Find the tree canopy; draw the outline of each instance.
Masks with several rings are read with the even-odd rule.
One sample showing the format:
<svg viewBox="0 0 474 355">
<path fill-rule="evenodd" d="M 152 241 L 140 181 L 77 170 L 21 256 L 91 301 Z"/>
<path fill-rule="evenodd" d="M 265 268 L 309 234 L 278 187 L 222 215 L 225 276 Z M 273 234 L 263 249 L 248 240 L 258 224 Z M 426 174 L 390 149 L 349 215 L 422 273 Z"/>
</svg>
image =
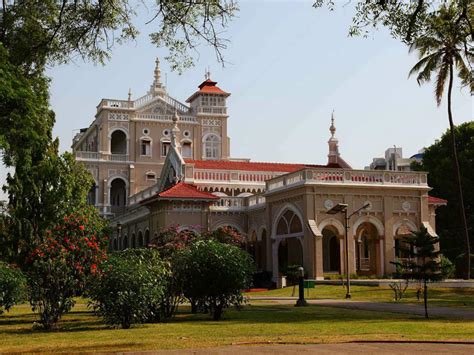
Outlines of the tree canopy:
<svg viewBox="0 0 474 355">
<path fill-rule="evenodd" d="M 459 209 L 450 207 L 458 204 L 458 196 L 456 186 L 453 182 L 453 170 L 450 133 L 448 130 L 443 136 L 432 145 L 425 150 L 421 164 L 414 163 L 413 165 L 416 170 L 423 170 L 428 172 L 428 180 L 429 184 L 433 189 L 430 194 L 444 198 L 448 200 L 448 207 L 437 209 L 437 231 L 440 237 L 441 251 L 449 258 L 453 260 L 463 252 L 463 235 Z M 474 227 L 474 121 L 470 121 L 456 127 L 455 132 L 464 194 L 466 214 L 471 240 L 471 246 L 474 241 L 473 235 Z"/>
</svg>

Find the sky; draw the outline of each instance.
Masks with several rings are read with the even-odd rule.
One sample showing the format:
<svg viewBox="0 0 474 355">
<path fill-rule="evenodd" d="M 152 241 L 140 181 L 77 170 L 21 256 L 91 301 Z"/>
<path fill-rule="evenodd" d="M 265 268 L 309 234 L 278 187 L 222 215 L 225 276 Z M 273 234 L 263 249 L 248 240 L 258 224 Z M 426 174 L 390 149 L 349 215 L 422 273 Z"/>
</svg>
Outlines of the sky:
<svg viewBox="0 0 474 355">
<path fill-rule="evenodd" d="M 134 99 L 146 94 L 153 79 L 153 71 L 156 57 L 161 58 L 161 70 L 167 77 L 167 91 L 173 97 L 184 102 L 204 79 L 206 68 L 210 67 L 211 77 L 221 89 L 231 93 L 228 103 L 228 131 L 231 138 L 231 156 L 237 158 L 249 158 L 253 161 L 288 162 L 324 164 L 327 160 L 330 118 L 334 109 L 341 156 L 355 168 L 363 168 L 371 163 L 373 157 L 383 156 L 385 149 L 393 146 L 402 147 L 405 156 L 411 156 L 423 147 L 431 145 L 448 128 L 447 109 L 445 103 L 438 107 L 434 98 L 433 83 L 419 87 L 415 78 L 408 78 L 408 72 L 417 60 L 416 54 L 409 54 L 406 46 L 395 40 L 383 29 L 372 32 L 368 38 L 348 37 L 348 31 L 354 11 L 351 5 L 343 6 L 347 1 L 339 2 L 335 11 L 312 8 L 312 1 L 239 1 L 240 10 L 223 35 L 230 40 L 224 54 L 227 62 L 224 67 L 218 63 L 212 48 L 201 45 L 195 67 L 187 70 L 181 75 L 170 71 L 168 64 L 163 59 L 168 52 L 151 44 L 148 35 L 158 23 L 144 24 L 154 16 L 151 12 L 142 11 L 136 21 L 141 33 L 138 40 L 114 47 L 111 60 L 104 66 L 79 61 L 51 68 L 47 72 L 51 79 L 51 105 L 56 114 L 54 134 L 60 138 L 61 150 L 69 150 L 73 136 L 79 128 L 87 127 L 92 123 L 100 98 L 126 99 L 130 87 Z M 457 80 L 453 90 L 453 114 L 456 125 L 473 119 L 473 101 L 467 89 L 461 89 Z"/>
</svg>

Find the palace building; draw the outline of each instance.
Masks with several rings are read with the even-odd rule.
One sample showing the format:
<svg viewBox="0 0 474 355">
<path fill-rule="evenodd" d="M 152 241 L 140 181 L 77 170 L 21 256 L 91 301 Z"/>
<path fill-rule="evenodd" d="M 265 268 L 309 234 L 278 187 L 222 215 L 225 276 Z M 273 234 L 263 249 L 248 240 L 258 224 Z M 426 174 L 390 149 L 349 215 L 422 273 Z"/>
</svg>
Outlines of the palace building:
<svg viewBox="0 0 474 355">
<path fill-rule="evenodd" d="M 298 264 L 303 266 L 309 278 L 320 279 L 327 273 L 344 273 L 347 267 L 351 273 L 382 276 L 394 272 L 394 266 L 389 262 L 404 257 L 399 247 L 402 236 L 423 226 L 435 237 L 435 208 L 447 204 L 445 200 L 429 196 L 426 172 L 420 172 L 354 169 L 341 157 L 333 117 L 331 121 L 327 163 L 323 164 L 298 164 L 253 162 L 249 159 L 232 159 L 230 152 L 230 143 L 227 130 L 228 113 L 227 98 L 231 95 L 220 88 L 208 75 L 184 104 L 170 96 L 161 82 L 159 63 L 157 59 L 153 82 L 147 94 L 135 100 L 106 99 L 100 101 L 94 121 L 74 138 L 72 147 L 77 160 L 83 162 L 94 178 L 95 184 L 89 195 L 89 202 L 95 205 L 103 216 L 108 218 L 115 232 L 110 241 L 110 247 L 115 250 L 145 246 L 165 227 L 172 225 L 198 232 L 231 226 L 245 236 L 248 251 L 252 254 L 259 270 L 271 271 L 275 282 L 280 283 L 280 271 L 288 265 Z M 327 214 L 336 204 L 346 204 L 349 217 L 347 225 L 349 265 L 345 265 L 344 252 L 345 219 L 343 213 Z"/>
</svg>

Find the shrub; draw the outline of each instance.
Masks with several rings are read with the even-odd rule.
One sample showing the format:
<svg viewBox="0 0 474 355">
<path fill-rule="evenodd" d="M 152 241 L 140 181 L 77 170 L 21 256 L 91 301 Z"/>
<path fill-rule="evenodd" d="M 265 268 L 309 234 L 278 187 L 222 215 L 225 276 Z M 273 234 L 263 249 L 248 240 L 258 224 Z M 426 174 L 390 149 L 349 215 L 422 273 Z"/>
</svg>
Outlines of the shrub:
<svg viewBox="0 0 474 355">
<path fill-rule="evenodd" d="M 106 257 L 107 239 L 104 234 L 105 228 L 104 222 L 98 215 L 96 210 L 92 207 L 88 207 L 65 216 L 53 229 L 48 232 L 44 242 L 37 246 L 27 260 L 27 267 L 30 285 L 30 302 L 34 311 L 39 313 L 40 323 L 46 330 L 55 326 L 63 314 L 69 311 L 74 305 L 73 297 L 81 294 L 92 277 L 100 271 L 100 266 Z"/>
<path fill-rule="evenodd" d="M 243 298 L 241 291 L 248 288 L 250 286 L 254 269 L 252 259 L 248 253 L 235 246 L 218 242 L 214 240 L 203 240 L 193 243 L 188 249 L 184 249 L 177 253 L 177 260 L 183 267 L 184 295 L 194 303 L 208 310 L 212 315 L 214 320 L 219 320 L 225 308 L 234 305 L 238 306 L 242 304 Z"/>
<path fill-rule="evenodd" d="M 162 258 L 171 258 L 173 254 L 177 251 L 187 247 L 194 241 L 201 237 L 197 234 L 188 230 L 178 231 L 178 226 L 171 226 L 161 230 L 157 237 L 153 239 L 149 246 L 151 248 L 158 250 Z"/>
<path fill-rule="evenodd" d="M 443 255 L 441 255 L 440 265 L 441 269 L 441 274 L 443 279 L 452 278 L 454 275 L 456 270 L 455 266 L 448 258 Z"/>
<path fill-rule="evenodd" d="M 18 269 L 0 261 L 0 316 L 5 310 L 7 311 L 16 304 L 20 303 L 25 300 L 26 290 L 26 279 L 23 273 Z"/>
<path fill-rule="evenodd" d="M 205 233 L 203 236 L 203 239 L 212 239 L 216 241 L 221 243 L 228 244 L 236 246 L 242 246 L 244 243 L 244 238 L 236 229 L 229 226 L 221 227 L 214 231 Z"/>
<path fill-rule="evenodd" d="M 164 293 L 165 279 L 168 275 L 169 269 L 166 264 L 161 260 L 157 251 L 153 249 L 131 249 L 113 254 L 105 264 L 102 272 L 96 280 L 91 290 L 91 304 L 96 314 L 102 317 L 107 324 L 118 325 L 127 330 L 133 324 L 159 319 L 160 305 Z"/>
</svg>

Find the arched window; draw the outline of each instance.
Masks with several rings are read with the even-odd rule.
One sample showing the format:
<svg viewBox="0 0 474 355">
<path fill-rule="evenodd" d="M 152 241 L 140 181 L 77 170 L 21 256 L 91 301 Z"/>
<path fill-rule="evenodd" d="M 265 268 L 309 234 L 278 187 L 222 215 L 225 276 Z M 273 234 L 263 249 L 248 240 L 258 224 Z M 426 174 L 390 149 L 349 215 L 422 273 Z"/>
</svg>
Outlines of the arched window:
<svg viewBox="0 0 474 355">
<path fill-rule="evenodd" d="M 303 232 L 302 225 L 299 217 L 291 210 L 287 210 L 280 218 L 277 225 L 277 235 L 287 235 L 302 234 Z"/>
<path fill-rule="evenodd" d="M 128 237 L 126 234 L 123 239 L 123 249 L 127 249 L 128 247 Z"/>
<path fill-rule="evenodd" d="M 112 208 L 112 212 L 116 213 L 121 212 L 124 210 L 126 203 L 126 184 L 121 178 L 116 178 L 111 182 L 110 189 L 110 201 Z"/>
<path fill-rule="evenodd" d="M 138 238 L 137 247 L 139 248 L 143 247 L 143 235 L 141 231 L 140 230 L 138 234 Z"/>
<path fill-rule="evenodd" d="M 134 233 L 132 234 L 131 243 L 131 248 L 136 248 L 136 237 Z"/>
<path fill-rule="evenodd" d="M 220 159 L 221 154 L 220 151 L 220 140 L 218 136 L 213 134 L 210 135 L 206 137 L 204 144 L 204 148 L 205 158 L 210 159 Z"/>
<path fill-rule="evenodd" d="M 144 244 L 145 242 L 144 246 L 147 247 L 148 247 L 148 246 L 150 243 L 150 233 L 148 229 L 145 232 L 145 239 Z"/>
<path fill-rule="evenodd" d="M 125 133 L 121 130 L 115 130 L 111 135 L 111 144 L 110 148 L 111 154 L 127 154 L 127 138 Z"/>
</svg>

